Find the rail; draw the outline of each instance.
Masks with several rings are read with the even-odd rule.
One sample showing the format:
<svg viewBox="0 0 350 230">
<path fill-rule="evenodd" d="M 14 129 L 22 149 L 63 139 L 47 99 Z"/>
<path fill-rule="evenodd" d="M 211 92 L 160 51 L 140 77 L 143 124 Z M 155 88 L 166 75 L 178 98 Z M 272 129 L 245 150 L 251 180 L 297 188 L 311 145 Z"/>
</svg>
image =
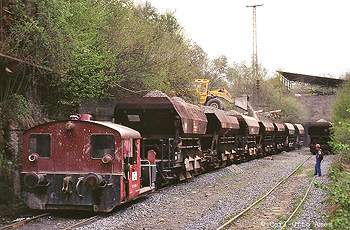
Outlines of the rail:
<svg viewBox="0 0 350 230">
<path fill-rule="evenodd" d="M 238 214 L 229 220 L 218 228 L 216 229 L 219 230 L 224 229 L 237 219 L 247 212 L 253 207 L 264 199 L 272 193 L 277 187 L 283 183 L 297 171 L 301 166 L 305 164 L 305 162 L 309 160 L 312 157 L 310 156 L 303 162 L 296 167 L 289 175 L 279 182 L 272 188 L 262 197 L 256 201 L 248 207 Z"/>
<path fill-rule="evenodd" d="M 301 206 L 305 200 L 309 193 L 312 187 L 313 183 L 315 179 L 315 175 L 310 183 L 308 188 L 302 200 L 301 201 L 298 205 L 293 212 L 285 222 L 281 228 L 279 229 L 281 230 L 286 229 L 286 227 L 289 221 L 293 218 L 295 214 Z"/>
<path fill-rule="evenodd" d="M 0 228 L 0 230 L 4 230 L 8 229 L 15 228 L 22 226 L 27 223 L 33 220 L 37 219 L 50 215 L 49 213 L 45 213 L 43 214 L 42 214 L 29 218 L 25 220 L 20 221 L 4 226 Z M 79 226 L 96 218 L 102 215 L 100 214 L 99 214 L 83 220 L 79 222 L 64 228 L 63 230 L 69 230 L 75 227 Z"/>
<path fill-rule="evenodd" d="M 4 226 L 0 228 L 0 230 L 4 230 L 7 229 L 21 226 L 28 222 L 29 222 L 36 219 L 44 217 L 49 215 L 49 213 L 46 213 L 36 216 L 30 218 L 25 220 L 20 221 Z"/>
<path fill-rule="evenodd" d="M 94 219 L 100 216 L 101 215 L 97 215 L 93 216 L 89 218 L 83 220 L 75 224 L 69 226 L 63 229 L 64 230 L 69 230 L 73 228 L 81 225 Z"/>
</svg>

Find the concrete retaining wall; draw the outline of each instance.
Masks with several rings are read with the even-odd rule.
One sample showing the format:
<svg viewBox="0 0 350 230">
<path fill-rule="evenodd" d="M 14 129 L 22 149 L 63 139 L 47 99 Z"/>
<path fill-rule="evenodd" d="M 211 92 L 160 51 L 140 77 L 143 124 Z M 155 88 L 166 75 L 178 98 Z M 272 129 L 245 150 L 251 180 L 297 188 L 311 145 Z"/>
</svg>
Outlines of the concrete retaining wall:
<svg viewBox="0 0 350 230">
<path fill-rule="evenodd" d="M 22 140 L 23 126 L 13 123 L 7 123 L 0 123 L 0 180 L 0 216 L 9 215 L 23 210 L 27 208 L 25 204 L 21 201 L 20 196 L 20 183 L 21 157 Z"/>
</svg>

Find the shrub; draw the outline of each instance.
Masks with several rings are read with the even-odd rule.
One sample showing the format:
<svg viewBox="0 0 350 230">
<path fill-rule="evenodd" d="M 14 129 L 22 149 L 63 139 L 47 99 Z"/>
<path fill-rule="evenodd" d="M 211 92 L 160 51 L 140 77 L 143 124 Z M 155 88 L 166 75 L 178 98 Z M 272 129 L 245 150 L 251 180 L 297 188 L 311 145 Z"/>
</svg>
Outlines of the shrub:
<svg viewBox="0 0 350 230">
<path fill-rule="evenodd" d="M 330 190 L 330 211 L 328 216 L 329 220 L 332 224 L 332 229 L 349 229 L 350 223 L 350 171 L 342 171 L 337 168 L 339 167 L 333 166 L 329 171 L 331 182 L 329 190 Z"/>
</svg>

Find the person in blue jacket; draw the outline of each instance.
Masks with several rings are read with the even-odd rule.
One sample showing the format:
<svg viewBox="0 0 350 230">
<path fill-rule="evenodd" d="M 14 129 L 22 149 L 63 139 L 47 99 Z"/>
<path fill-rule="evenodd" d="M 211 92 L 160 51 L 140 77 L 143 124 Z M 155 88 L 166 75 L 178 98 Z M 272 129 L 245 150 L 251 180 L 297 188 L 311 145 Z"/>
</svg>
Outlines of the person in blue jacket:
<svg viewBox="0 0 350 230">
<path fill-rule="evenodd" d="M 317 173 L 320 177 L 321 175 L 321 163 L 323 159 L 323 153 L 322 149 L 321 149 L 319 144 L 317 144 L 315 145 L 316 151 L 316 160 L 315 171 L 314 175 L 317 175 Z"/>
</svg>

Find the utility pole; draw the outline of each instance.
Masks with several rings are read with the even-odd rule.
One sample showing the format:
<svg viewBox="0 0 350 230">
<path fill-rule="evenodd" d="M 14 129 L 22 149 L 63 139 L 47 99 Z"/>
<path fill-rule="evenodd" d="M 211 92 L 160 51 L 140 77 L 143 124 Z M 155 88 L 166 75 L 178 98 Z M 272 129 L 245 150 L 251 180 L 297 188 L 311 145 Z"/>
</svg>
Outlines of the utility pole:
<svg viewBox="0 0 350 230">
<path fill-rule="evenodd" d="M 260 5 L 252 5 L 248 6 L 248 5 L 245 7 L 252 7 L 253 9 L 253 48 L 252 61 L 252 65 L 254 72 L 254 77 L 257 77 L 258 73 L 258 62 L 257 45 L 257 25 L 256 20 L 257 22 L 256 13 L 256 8 L 264 5 L 262 4 Z"/>
<path fill-rule="evenodd" d="M 252 7 L 253 9 L 253 46 L 252 61 L 253 75 L 253 79 L 257 80 L 256 81 L 256 92 L 255 101 L 257 102 L 258 97 L 259 99 L 260 83 L 258 67 L 258 63 L 257 44 L 257 25 L 256 20 L 257 22 L 256 13 L 256 8 L 264 5 L 262 4 L 259 5 L 252 5 L 248 6 L 248 5 L 245 7 Z"/>
</svg>

